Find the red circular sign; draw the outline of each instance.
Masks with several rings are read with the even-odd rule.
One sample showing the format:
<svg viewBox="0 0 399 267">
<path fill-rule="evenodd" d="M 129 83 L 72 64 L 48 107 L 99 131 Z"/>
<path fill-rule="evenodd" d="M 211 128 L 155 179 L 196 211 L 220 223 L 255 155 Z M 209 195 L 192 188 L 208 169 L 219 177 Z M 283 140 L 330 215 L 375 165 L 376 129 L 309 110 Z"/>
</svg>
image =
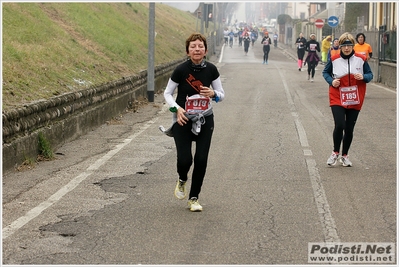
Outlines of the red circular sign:
<svg viewBox="0 0 399 267">
<path fill-rule="evenodd" d="M 324 20 L 320 19 L 317 19 L 315 22 L 315 26 L 318 28 L 322 28 L 324 25 Z"/>
</svg>

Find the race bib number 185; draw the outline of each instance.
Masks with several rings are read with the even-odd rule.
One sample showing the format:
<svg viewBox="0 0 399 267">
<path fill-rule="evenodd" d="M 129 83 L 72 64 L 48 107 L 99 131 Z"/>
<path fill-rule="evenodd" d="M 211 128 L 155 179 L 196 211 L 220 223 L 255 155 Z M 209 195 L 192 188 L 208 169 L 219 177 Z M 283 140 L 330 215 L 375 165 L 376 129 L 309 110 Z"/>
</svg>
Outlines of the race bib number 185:
<svg viewBox="0 0 399 267">
<path fill-rule="evenodd" d="M 360 103 L 359 95 L 357 86 L 352 86 L 348 87 L 342 87 L 340 88 L 340 92 L 341 104 L 344 105 L 356 105 Z"/>
</svg>

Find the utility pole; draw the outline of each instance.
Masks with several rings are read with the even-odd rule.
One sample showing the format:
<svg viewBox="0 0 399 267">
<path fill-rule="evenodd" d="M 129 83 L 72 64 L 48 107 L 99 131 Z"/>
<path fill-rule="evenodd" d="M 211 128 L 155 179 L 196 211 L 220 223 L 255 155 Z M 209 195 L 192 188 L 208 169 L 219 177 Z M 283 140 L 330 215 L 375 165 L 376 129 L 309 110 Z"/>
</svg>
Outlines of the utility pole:
<svg viewBox="0 0 399 267">
<path fill-rule="evenodd" d="M 154 80 L 155 78 L 154 69 L 155 39 L 155 3 L 151 2 L 150 4 L 149 2 L 149 23 L 148 44 L 148 59 L 147 80 L 147 93 L 148 101 L 150 102 L 154 102 Z"/>
</svg>

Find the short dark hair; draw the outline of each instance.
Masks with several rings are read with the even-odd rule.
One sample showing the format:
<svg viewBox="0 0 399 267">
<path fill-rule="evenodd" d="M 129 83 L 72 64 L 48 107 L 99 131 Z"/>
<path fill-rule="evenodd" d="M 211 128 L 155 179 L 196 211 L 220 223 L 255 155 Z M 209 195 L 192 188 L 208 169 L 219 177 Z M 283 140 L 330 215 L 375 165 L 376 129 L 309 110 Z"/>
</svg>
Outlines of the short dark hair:
<svg viewBox="0 0 399 267">
<path fill-rule="evenodd" d="M 207 51 L 207 40 L 205 36 L 199 33 L 193 33 L 187 38 L 185 43 L 186 47 L 186 52 L 189 53 L 189 50 L 190 42 L 194 41 L 199 40 L 203 42 L 205 47 L 205 51 Z"/>
<path fill-rule="evenodd" d="M 366 36 L 362 33 L 358 33 L 356 36 L 356 40 L 358 43 L 358 38 L 359 36 L 363 36 L 364 40 L 365 43 L 366 39 Z"/>
</svg>

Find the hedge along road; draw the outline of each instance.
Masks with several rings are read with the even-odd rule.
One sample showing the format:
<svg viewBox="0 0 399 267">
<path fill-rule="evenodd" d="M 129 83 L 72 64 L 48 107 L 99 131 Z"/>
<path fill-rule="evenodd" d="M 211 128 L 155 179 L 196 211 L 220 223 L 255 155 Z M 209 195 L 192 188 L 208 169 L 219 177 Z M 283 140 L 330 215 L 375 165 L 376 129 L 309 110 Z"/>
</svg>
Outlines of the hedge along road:
<svg viewBox="0 0 399 267">
<path fill-rule="evenodd" d="M 31 171 L 5 173 L 3 177 L 3 264 L 307 264 L 308 242 L 396 242 L 396 153 L 393 145 L 396 141 L 396 92 L 374 84 L 369 84 L 366 102 L 358 120 L 350 155 L 354 166 L 350 168 L 339 166 L 327 167 L 326 162 L 332 148 L 332 117 L 328 105 L 327 86 L 321 75 L 321 65 L 317 70 L 314 84 L 308 82 L 306 72 L 298 72 L 295 61 L 284 50 L 272 48 L 269 55 L 269 65 L 262 65 L 262 47 L 257 42 L 245 56 L 242 47 L 236 46 L 223 48 L 220 59 L 216 60 L 226 92 L 226 100 L 214 105 L 215 129 L 206 176 L 200 198 L 204 211 L 198 214 L 188 211 L 186 201 L 177 200 L 173 195 L 176 178 L 176 157 L 173 139 L 162 134 L 158 129 L 159 125 L 170 126 L 171 116 L 160 95 L 155 97 L 155 103 L 141 108 L 138 113 L 129 113 L 60 148 L 55 161 L 43 162 Z"/>
</svg>

